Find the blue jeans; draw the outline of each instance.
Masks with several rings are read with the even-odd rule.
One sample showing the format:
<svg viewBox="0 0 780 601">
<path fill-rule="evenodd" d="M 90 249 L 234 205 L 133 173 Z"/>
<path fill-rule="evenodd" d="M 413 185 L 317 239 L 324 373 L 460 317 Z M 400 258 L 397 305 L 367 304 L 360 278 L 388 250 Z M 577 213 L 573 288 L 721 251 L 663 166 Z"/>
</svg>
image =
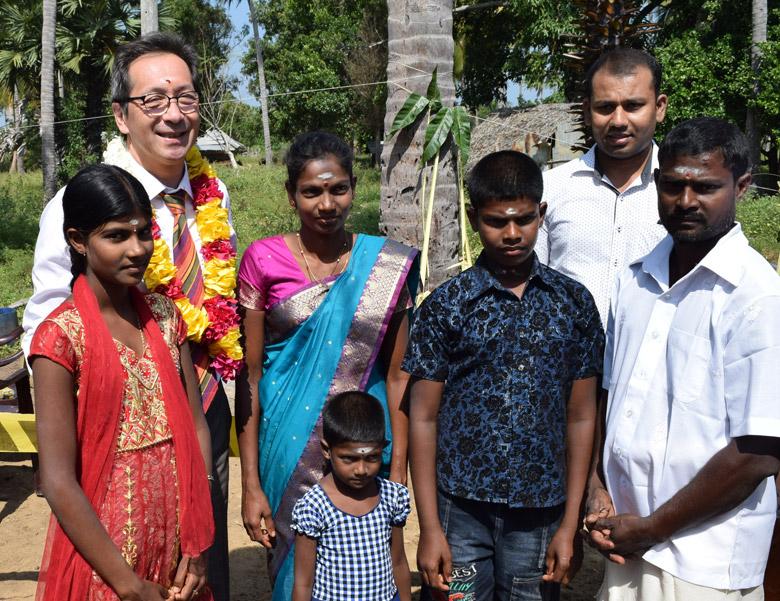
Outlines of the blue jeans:
<svg viewBox="0 0 780 601">
<path fill-rule="evenodd" d="M 438 495 L 438 509 L 440 521 L 450 547 L 453 568 L 449 594 L 431 590 L 424 591 L 421 600 L 450 601 L 558 601 L 561 587 L 557 584 L 543 582 L 541 578 L 545 570 L 545 555 L 549 544 L 560 523 L 563 513 L 563 505 L 550 508 L 511 508 L 505 504 L 474 501 L 452 496 L 440 491 Z"/>
</svg>

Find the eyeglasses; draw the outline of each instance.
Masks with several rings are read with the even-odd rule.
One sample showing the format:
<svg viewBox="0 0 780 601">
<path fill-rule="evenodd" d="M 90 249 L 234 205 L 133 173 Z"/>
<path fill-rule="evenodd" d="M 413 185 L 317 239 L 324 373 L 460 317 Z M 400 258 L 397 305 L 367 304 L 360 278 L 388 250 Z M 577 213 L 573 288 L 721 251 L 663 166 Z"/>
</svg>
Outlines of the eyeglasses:
<svg viewBox="0 0 780 601">
<path fill-rule="evenodd" d="M 192 113 L 197 111 L 199 106 L 199 97 L 196 92 L 190 91 L 174 96 L 170 96 L 160 93 L 152 93 L 141 96 L 127 97 L 124 102 L 135 101 L 140 101 L 143 110 L 150 115 L 155 116 L 159 116 L 165 114 L 169 108 L 171 100 L 176 100 L 180 112 L 184 114 Z"/>
</svg>

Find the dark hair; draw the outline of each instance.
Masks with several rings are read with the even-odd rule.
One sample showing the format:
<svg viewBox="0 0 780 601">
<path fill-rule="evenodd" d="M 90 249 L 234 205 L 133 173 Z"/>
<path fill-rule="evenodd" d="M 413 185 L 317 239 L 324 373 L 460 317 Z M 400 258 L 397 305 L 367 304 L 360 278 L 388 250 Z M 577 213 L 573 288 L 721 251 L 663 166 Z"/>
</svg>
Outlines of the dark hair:
<svg viewBox="0 0 780 601">
<path fill-rule="evenodd" d="M 659 62 L 651 55 L 643 50 L 626 47 L 616 47 L 616 48 L 604 51 L 588 70 L 585 79 L 585 97 L 589 99 L 592 95 L 592 81 L 597 72 L 605 68 L 609 74 L 620 76 L 634 75 L 639 67 L 646 67 L 651 73 L 656 97 L 660 95 L 662 80 L 662 68 Z"/>
<path fill-rule="evenodd" d="M 661 167 L 669 161 L 681 156 L 693 157 L 709 152 L 720 150 L 723 157 L 725 167 L 731 171 L 735 181 L 751 169 L 749 145 L 746 137 L 736 125 L 721 119 L 713 117 L 699 117 L 682 122 L 674 127 L 664 139 L 659 148 L 659 163 Z"/>
<path fill-rule="evenodd" d="M 384 411 L 380 402 L 373 396 L 361 391 L 349 391 L 338 394 L 329 401 L 324 409 L 322 418 L 323 426 L 323 437 L 326 443 L 331 446 L 345 443 L 358 442 L 378 442 L 385 443 L 385 420 Z"/>
<path fill-rule="evenodd" d="M 351 147 L 339 137 L 328 132 L 320 131 L 314 131 L 296 135 L 285 155 L 284 160 L 288 173 L 287 188 L 294 189 L 302 172 L 309 161 L 321 159 L 327 156 L 331 155 L 336 159 L 343 170 L 349 175 L 350 180 L 353 176 L 353 153 Z"/>
<path fill-rule="evenodd" d="M 70 180 L 65 189 L 62 200 L 64 213 L 63 230 L 67 241 L 67 230 L 73 228 L 80 232 L 85 238 L 106 222 L 126 217 L 136 212 L 140 212 L 148 219 L 152 219 L 152 208 L 147 192 L 139 181 L 127 171 L 115 166 L 104 164 L 98 164 L 83 168 Z M 69 244 L 73 281 L 81 274 L 86 272 L 86 259 Z"/>
<path fill-rule="evenodd" d="M 125 44 L 120 45 L 116 50 L 111 75 L 111 89 L 112 101 L 120 103 L 123 113 L 127 111 L 127 99 L 130 95 L 131 85 L 129 74 L 129 66 L 136 60 L 148 54 L 161 53 L 167 53 L 176 55 L 186 63 L 190 72 L 195 90 L 199 91 L 197 74 L 198 62 L 198 56 L 194 48 L 183 40 L 179 35 L 168 32 L 155 32 L 143 36 Z"/>
<path fill-rule="evenodd" d="M 541 201 L 543 190 L 543 181 L 541 171 L 534 161 L 526 154 L 512 150 L 505 150 L 489 154 L 482 158 L 469 172 L 467 184 L 471 205 L 477 210 L 489 201 L 514 200 L 522 197 L 530 199 L 537 203 Z"/>
</svg>

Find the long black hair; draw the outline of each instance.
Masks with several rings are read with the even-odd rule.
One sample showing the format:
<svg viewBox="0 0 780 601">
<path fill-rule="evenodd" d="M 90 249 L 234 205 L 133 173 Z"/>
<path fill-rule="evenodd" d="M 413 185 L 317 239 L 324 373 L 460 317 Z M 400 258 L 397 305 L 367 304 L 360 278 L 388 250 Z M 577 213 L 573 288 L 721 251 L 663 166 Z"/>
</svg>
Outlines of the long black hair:
<svg viewBox="0 0 780 601">
<path fill-rule="evenodd" d="M 105 164 L 98 164 L 83 168 L 70 180 L 65 189 L 62 202 L 64 214 L 63 233 L 68 241 L 71 261 L 72 284 L 79 275 L 86 272 L 86 259 L 70 245 L 66 232 L 71 228 L 80 232 L 85 239 L 98 228 L 109 221 L 117 220 L 139 212 L 151 221 L 152 209 L 148 195 L 142 184 L 128 172 L 118 167 Z"/>
</svg>

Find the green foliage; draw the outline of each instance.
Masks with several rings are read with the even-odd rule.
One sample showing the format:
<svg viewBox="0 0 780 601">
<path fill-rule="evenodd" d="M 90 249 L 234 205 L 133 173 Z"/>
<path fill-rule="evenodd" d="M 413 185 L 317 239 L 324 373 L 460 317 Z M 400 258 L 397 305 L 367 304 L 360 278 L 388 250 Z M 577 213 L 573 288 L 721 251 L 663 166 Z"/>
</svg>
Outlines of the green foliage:
<svg viewBox="0 0 780 601">
<path fill-rule="evenodd" d="M 258 22 L 266 32 L 262 44 L 267 83 L 270 95 L 269 106 L 273 131 L 276 136 L 288 139 L 301 132 L 314 129 L 329 130 L 347 139 L 366 136 L 371 130 L 366 123 L 355 122 L 354 114 L 365 114 L 377 104 L 384 107 L 384 96 L 360 95 L 356 89 L 325 90 L 298 94 L 299 91 L 339 87 L 356 83 L 355 61 L 367 61 L 373 51 L 363 29 L 365 15 L 384 10 L 384 0 L 323 0 L 319 2 L 304 0 L 257 0 Z M 250 89 L 259 97 L 254 48 L 251 44 L 243 60 L 243 73 L 251 77 Z M 384 80 L 385 64 L 380 62 L 374 72 L 364 73 L 358 77 L 367 81 Z M 376 33 L 385 36 L 371 41 L 381 42 L 387 37 L 382 33 Z"/>
<path fill-rule="evenodd" d="M 407 127 L 416 121 L 419 116 L 429 107 L 430 102 L 428 98 L 415 93 L 411 93 L 406 100 L 394 119 L 387 136 L 391 137 L 401 130 Z"/>
<path fill-rule="evenodd" d="M 463 56 L 462 75 L 457 82 L 457 88 L 464 104 L 474 110 L 495 100 L 506 101 L 506 84 L 508 80 L 522 81 L 531 89 L 555 88 L 563 86 L 566 36 L 575 32 L 576 13 L 570 0 L 510 0 L 496 7 L 478 8 L 457 13 L 454 23 L 454 36 Z M 479 5 L 482 0 L 469 0 L 459 5 Z"/>
<path fill-rule="evenodd" d="M 453 115 L 452 108 L 448 107 L 441 107 L 431 120 L 425 132 L 424 150 L 420 160 L 421 164 L 425 164 L 433 158 L 438 155 L 441 148 L 451 133 L 453 121 Z"/>
<path fill-rule="evenodd" d="M 15 174 L 0 174 L 0 214 L 4 215 L 0 223 L 0 283 L 0 306 L 5 306 L 30 294 L 32 289 L 31 274 L 34 244 L 37 236 L 40 201 L 42 194 L 42 180 L 40 171 L 21 175 Z"/>
<path fill-rule="evenodd" d="M 656 50 L 656 54 L 664 69 L 663 91 L 670 97 L 666 121 L 659 129 L 659 134 L 663 135 L 681 121 L 698 116 L 705 115 L 731 119 L 738 123 L 744 123 L 744 95 L 750 84 L 750 68 L 744 56 L 740 57 L 733 54 L 733 36 L 725 35 L 712 43 L 704 44 L 699 31 L 691 30 Z"/>
<path fill-rule="evenodd" d="M 737 206 L 737 219 L 741 224 L 744 232 L 753 247 L 776 266 L 780 258 L 780 196 L 769 196 L 750 193 Z"/>
<path fill-rule="evenodd" d="M 85 166 L 98 162 L 101 158 L 99 154 L 91 152 L 87 145 L 83 123 L 78 121 L 84 114 L 85 90 L 75 90 L 60 101 L 59 118 L 67 122 L 56 126 L 55 135 L 60 158 L 58 173 L 58 180 L 63 184 Z"/>
</svg>

